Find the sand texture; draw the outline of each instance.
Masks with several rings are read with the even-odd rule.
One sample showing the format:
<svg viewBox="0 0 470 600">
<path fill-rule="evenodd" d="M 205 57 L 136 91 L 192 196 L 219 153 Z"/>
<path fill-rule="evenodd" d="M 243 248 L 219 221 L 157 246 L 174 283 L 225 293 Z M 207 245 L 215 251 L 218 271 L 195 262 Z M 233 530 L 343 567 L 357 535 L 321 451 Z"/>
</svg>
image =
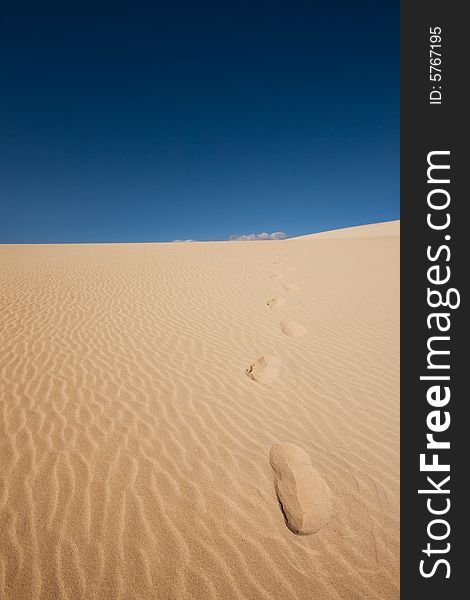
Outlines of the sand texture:
<svg viewBox="0 0 470 600">
<path fill-rule="evenodd" d="M 2 245 L 0 249 L 0 596 L 1 600 L 41 599 L 140 600 L 252 600 L 386 600 L 399 598 L 399 225 L 398 221 L 279 241 L 85 245 Z M 279 499 L 283 491 L 306 518 L 321 512 L 321 527 L 306 536 L 291 531 Z M 299 448 L 307 466 L 297 467 L 292 445 Z M 284 449 L 273 460 L 272 447 Z"/>
</svg>

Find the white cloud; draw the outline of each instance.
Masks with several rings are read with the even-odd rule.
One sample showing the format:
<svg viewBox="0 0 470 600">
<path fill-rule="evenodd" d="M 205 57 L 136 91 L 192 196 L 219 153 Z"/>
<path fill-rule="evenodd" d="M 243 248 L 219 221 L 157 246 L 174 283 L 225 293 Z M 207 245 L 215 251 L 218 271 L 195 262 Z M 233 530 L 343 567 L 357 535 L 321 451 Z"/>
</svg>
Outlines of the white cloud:
<svg viewBox="0 0 470 600">
<path fill-rule="evenodd" d="M 242 235 L 231 235 L 228 240 L 235 241 L 242 241 L 265 240 L 282 240 L 288 237 L 284 232 L 277 231 L 279 232 L 266 233 L 268 232 L 246 234 Z M 193 239 L 174 239 L 173 242 L 178 243 L 183 243 L 196 242 L 199 240 Z"/>
<path fill-rule="evenodd" d="M 281 240 L 287 238 L 287 235 L 283 232 L 277 231 L 279 232 L 267 233 L 266 232 L 260 233 L 254 233 L 242 235 L 234 235 L 230 236 L 230 240 L 244 241 L 261 240 Z"/>
</svg>

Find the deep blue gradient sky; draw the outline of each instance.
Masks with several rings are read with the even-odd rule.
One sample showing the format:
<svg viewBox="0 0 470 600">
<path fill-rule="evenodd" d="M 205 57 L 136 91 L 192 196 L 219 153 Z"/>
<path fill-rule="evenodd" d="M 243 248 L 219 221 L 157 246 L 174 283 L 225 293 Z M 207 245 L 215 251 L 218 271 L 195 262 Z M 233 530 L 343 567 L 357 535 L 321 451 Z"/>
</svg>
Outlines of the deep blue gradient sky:
<svg viewBox="0 0 470 600">
<path fill-rule="evenodd" d="M 0 4 L 0 65 L 2 76 L 0 98 L 0 242 L 166 241 L 177 238 L 224 239 L 233 234 L 281 230 L 290 235 L 399 218 L 399 1 L 340 0 L 291 2 L 175 2 L 70 2 L 70 7 L 6 2 Z"/>
</svg>

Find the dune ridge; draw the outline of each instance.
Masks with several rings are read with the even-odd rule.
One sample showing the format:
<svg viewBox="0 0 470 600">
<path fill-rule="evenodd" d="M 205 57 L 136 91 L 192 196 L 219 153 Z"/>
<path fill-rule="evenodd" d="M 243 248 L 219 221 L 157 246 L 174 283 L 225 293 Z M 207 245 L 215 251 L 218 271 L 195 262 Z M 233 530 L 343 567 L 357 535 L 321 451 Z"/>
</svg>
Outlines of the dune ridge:
<svg viewBox="0 0 470 600">
<path fill-rule="evenodd" d="M 317 235 L 279 241 L 168 244 L 0 245 L 0 597 L 8 600 L 39 599 L 273 599 L 398 599 L 399 589 L 399 231 L 397 222 L 354 228 L 338 237 Z M 287 528 L 275 493 L 275 474 L 269 460 L 270 448 L 280 442 L 295 444 L 306 452 L 331 491 L 332 511 L 325 525 L 309 536 L 296 536 Z M 277 356 L 276 378 L 255 382 L 245 372 L 258 358 Z M 306 331 L 293 338 L 282 332 L 281 322 L 294 322 Z M 276 297 L 286 301 L 267 304 Z"/>
</svg>

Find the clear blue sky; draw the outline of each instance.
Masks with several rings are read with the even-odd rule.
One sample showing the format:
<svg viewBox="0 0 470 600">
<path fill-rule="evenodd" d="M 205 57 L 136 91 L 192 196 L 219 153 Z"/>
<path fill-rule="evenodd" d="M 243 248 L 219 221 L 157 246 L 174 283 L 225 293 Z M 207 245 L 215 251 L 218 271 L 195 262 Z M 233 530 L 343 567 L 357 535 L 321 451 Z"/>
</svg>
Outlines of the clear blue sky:
<svg viewBox="0 0 470 600">
<path fill-rule="evenodd" d="M 326 1 L 159 2 L 147 2 L 92 2 L 0 3 L 0 65 L 1 71 L 0 116 L 0 242 L 166 241 L 177 238 L 224 239 L 234 234 L 281 230 L 291 235 L 399 218 L 399 1 L 330 0 Z"/>
</svg>

